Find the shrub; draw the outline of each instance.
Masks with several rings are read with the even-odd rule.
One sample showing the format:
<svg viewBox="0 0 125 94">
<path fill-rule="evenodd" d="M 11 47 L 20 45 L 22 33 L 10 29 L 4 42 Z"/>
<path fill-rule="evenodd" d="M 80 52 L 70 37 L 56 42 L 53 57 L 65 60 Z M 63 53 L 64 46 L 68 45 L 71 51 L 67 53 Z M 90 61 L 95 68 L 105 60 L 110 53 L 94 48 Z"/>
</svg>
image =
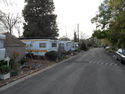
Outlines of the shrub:
<svg viewBox="0 0 125 94">
<path fill-rule="evenodd" d="M 69 55 L 73 52 L 69 51 L 66 51 L 62 53 L 65 55 Z"/>
<path fill-rule="evenodd" d="M 82 42 L 81 40 L 80 47 L 79 45 L 80 50 L 84 50 L 87 51 L 88 49 L 88 48 L 83 40 Z"/>
<path fill-rule="evenodd" d="M 7 62 L 3 60 L 1 61 L 0 62 L 0 66 L 8 64 L 7 63 Z"/>
<path fill-rule="evenodd" d="M 5 74 L 11 71 L 11 67 L 10 67 L 6 65 L 2 65 L 1 67 L 0 65 L 0 72 L 3 74 Z"/>
<path fill-rule="evenodd" d="M 26 58 L 23 58 L 18 62 L 22 65 L 24 65 L 26 62 Z"/>
<path fill-rule="evenodd" d="M 11 76 L 15 76 L 19 74 L 21 72 L 18 70 L 16 71 L 12 70 L 11 72 Z"/>
<path fill-rule="evenodd" d="M 17 75 L 19 73 L 20 69 L 20 64 L 13 59 L 10 60 L 11 73 L 12 77 L 13 75 Z"/>
<path fill-rule="evenodd" d="M 34 58 L 34 54 L 30 52 L 26 54 L 26 58 Z"/>
<path fill-rule="evenodd" d="M 57 60 L 58 54 L 56 51 L 51 51 L 49 52 L 48 52 L 45 54 L 46 58 L 50 60 L 55 61 Z"/>
</svg>

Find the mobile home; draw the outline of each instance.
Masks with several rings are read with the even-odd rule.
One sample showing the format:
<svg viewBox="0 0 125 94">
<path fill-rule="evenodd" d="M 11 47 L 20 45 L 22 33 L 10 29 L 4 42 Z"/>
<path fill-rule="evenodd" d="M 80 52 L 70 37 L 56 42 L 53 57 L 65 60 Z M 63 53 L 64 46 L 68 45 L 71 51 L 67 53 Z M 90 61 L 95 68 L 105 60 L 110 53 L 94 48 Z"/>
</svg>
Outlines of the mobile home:
<svg viewBox="0 0 125 94">
<path fill-rule="evenodd" d="M 47 52 L 52 51 L 58 51 L 58 41 L 57 40 L 45 39 L 22 39 L 20 40 L 26 44 L 26 47 L 27 53 L 30 52 L 34 54 L 32 55 L 35 55 L 44 56 Z"/>
<path fill-rule="evenodd" d="M 72 43 L 71 41 L 67 41 L 59 40 L 59 44 L 64 46 L 64 51 L 71 51 Z"/>
<path fill-rule="evenodd" d="M 78 50 L 78 42 L 68 41 L 63 41 L 61 40 L 60 39 L 59 44 L 64 46 L 64 51 L 73 51 Z"/>
<path fill-rule="evenodd" d="M 5 37 L 6 39 L 5 35 L 0 34 L 0 61 L 5 59 L 5 52 L 4 43 Z"/>
<path fill-rule="evenodd" d="M 75 51 L 78 50 L 78 42 L 72 42 L 72 44 L 71 51 Z"/>
</svg>

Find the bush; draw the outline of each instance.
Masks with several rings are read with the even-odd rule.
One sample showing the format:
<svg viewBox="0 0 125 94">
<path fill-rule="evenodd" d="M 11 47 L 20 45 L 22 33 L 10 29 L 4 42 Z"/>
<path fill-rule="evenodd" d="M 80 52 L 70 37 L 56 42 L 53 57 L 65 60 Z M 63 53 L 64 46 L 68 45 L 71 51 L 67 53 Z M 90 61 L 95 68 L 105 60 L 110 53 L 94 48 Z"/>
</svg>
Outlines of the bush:
<svg viewBox="0 0 125 94">
<path fill-rule="evenodd" d="M 1 61 L 0 62 L 0 66 L 8 64 L 7 63 L 7 62 L 3 60 Z"/>
<path fill-rule="evenodd" d="M 26 62 L 26 58 L 23 58 L 18 62 L 22 65 L 24 65 Z"/>
<path fill-rule="evenodd" d="M 26 54 L 26 58 L 31 58 L 29 59 L 34 58 L 34 54 L 30 52 Z"/>
<path fill-rule="evenodd" d="M 5 74 L 11 71 L 11 67 L 10 67 L 6 65 L 2 65 L 1 67 L 0 65 L 0 72 L 3 74 Z"/>
<path fill-rule="evenodd" d="M 18 75 L 20 70 L 20 64 L 13 59 L 10 60 L 11 73 L 12 76 Z"/>
<path fill-rule="evenodd" d="M 79 50 L 83 50 L 87 51 L 88 49 L 88 48 L 83 40 L 80 44 L 79 48 L 81 49 Z"/>
<path fill-rule="evenodd" d="M 50 60 L 55 61 L 57 60 L 58 54 L 56 51 L 51 51 L 49 52 L 48 52 L 45 54 L 46 58 Z"/>
<path fill-rule="evenodd" d="M 19 70 L 15 71 L 13 71 L 15 70 L 11 71 L 11 76 L 16 76 L 21 72 Z"/>
<path fill-rule="evenodd" d="M 64 51 L 63 54 L 65 55 L 69 55 L 73 52 L 69 51 Z"/>
</svg>

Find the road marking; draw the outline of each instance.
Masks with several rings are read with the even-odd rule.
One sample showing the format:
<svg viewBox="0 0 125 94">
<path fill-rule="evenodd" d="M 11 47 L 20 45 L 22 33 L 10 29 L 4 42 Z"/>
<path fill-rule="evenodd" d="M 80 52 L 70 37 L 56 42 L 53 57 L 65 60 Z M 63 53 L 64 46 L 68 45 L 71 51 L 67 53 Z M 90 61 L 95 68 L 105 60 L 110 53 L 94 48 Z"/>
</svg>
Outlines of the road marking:
<svg viewBox="0 0 125 94">
<path fill-rule="evenodd" d="M 105 63 L 106 66 L 110 64 L 109 63 Z"/>
<path fill-rule="evenodd" d="M 102 64 L 102 65 L 106 63 L 101 62 L 100 64 Z"/>
<path fill-rule="evenodd" d="M 90 64 L 92 64 L 91 60 L 89 63 Z"/>
<path fill-rule="evenodd" d="M 118 64 L 111 63 L 107 63 L 95 61 L 89 61 L 89 64 L 95 64 L 99 65 L 112 66 L 118 66 Z"/>
</svg>

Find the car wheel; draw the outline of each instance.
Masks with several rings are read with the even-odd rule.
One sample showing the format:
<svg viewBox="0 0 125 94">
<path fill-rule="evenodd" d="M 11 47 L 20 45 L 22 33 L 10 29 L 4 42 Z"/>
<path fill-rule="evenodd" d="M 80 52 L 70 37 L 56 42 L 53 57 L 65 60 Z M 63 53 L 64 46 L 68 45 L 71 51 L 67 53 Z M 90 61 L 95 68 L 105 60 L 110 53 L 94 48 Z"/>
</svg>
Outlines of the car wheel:
<svg viewBox="0 0 125 94">
<path fill-rule="evenodd" d="M 121 62 L 124 66 L 125 65 L 125 61 L 121 60 Z"/>
</svg>

